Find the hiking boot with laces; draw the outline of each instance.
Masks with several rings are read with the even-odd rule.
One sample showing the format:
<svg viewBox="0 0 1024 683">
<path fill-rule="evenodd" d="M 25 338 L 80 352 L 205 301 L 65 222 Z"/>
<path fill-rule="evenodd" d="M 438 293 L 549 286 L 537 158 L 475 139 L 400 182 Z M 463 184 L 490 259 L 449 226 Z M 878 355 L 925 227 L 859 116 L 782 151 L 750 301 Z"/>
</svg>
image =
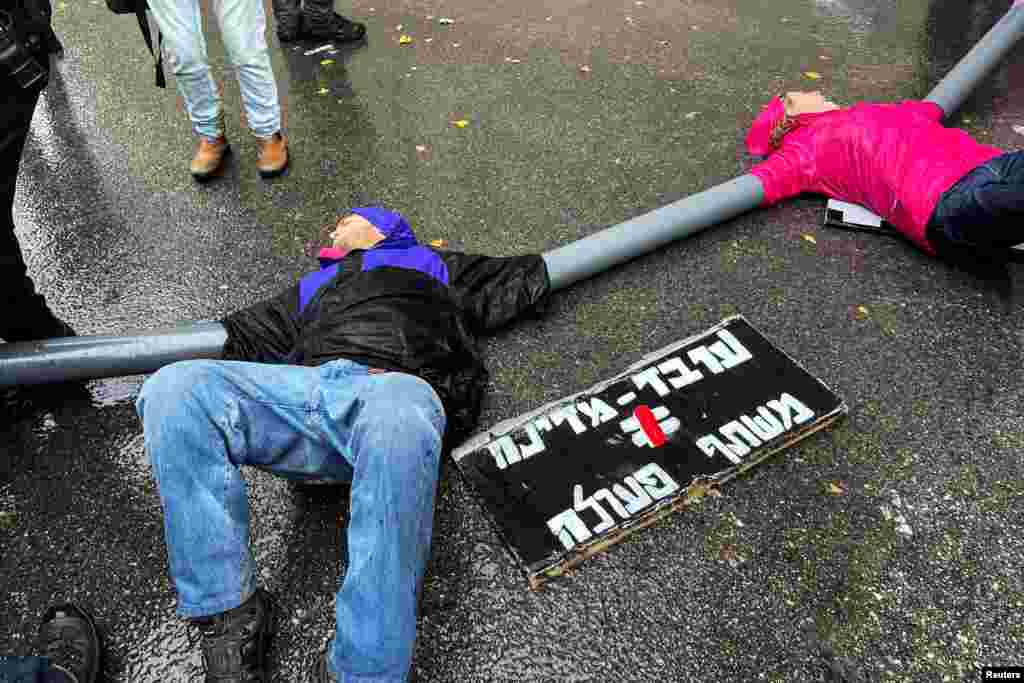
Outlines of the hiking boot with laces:
<svg viewBox="0 0 1024 683">
<path fill-rule="evenodd" d="M 230 151 L 230 146 L 225 136 L 222 135 L 216 138 L 200 136 L 195 152 L 190 164 L 190 172 L 196 180 L 201 182 L 211 179 L 221 168 L 224 160 Z"/>
<path fill-rule="evenodd" d="M 287 167 L 289 159 L 287 143 L 287 139 L 279 131 L 268 138 L 257 138 L 258 151 L 258 158 L 256 163 L 257 169 L 261 177 L 268 178 L 280 175 Z"/>
<path fill-rule="evenodd" d="M 71 604 L 63 604 L 50 607 L 44 615 L 40 628 L 39 645 L 43 656 L 47 658 L 51 669 L 62 672 L 74 683 L 95 683 L 99 677 L 101 653 L 99 635 L 92 617 L 85 611 Z"/>
<path fill-rule="evenodd" d="M 271 630 L 271 607 L 267 594 L 258 590 L 247 601 L 238 607 L 216 615 L 191 620 L 203 634 L 201 646 L 206 683 L 265 683 L 268 679 L 265 666 L 265 661 Z"/>
</svg>

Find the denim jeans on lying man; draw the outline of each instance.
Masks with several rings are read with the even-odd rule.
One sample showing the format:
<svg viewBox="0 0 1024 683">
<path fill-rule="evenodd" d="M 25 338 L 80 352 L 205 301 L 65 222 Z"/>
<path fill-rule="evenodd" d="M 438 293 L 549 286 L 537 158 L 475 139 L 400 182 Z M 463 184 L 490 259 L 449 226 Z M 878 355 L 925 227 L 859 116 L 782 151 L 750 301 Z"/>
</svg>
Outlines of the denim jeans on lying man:
<svg viewBox="0 0 1024 683">
<path fill-rule="evenodd" d="M 372 373 L 366 366 L 342 359 L 315 368 L 230 361 L 196 360 L 167 365 L 146 381 L 135 406 L 144 424 L 144 439 L 162 500 L 170 573 L 178 593 L 178 615 L 191 618 L 216 614 L 238 606 L 254 594 L 256 570 L 248 544 L 249 512 L 245 484 L 238 467 L 249 464 L 289 478 L 351 482 L 347 570 L 336 600 L 336 630 L 328 666 L 345 682 L 405 682 L 411 663 L 415 638 L 418 594 L 429 553 L 434 501 L 445 418 L 441 401 L 427 382 L 411 375 L 392 372 Z"/>
<path fill-rule="evenodd" d="M 998 261 L 1001 251 L 1005 260 L 1006 249 L 1024 242 L 1024 151 L 1003 154 L 972 170 L 942 195 L 928 224 L 927 237 L 941 255 L 975 254 L 985 258 L 993 258 Z"/>
</svg>

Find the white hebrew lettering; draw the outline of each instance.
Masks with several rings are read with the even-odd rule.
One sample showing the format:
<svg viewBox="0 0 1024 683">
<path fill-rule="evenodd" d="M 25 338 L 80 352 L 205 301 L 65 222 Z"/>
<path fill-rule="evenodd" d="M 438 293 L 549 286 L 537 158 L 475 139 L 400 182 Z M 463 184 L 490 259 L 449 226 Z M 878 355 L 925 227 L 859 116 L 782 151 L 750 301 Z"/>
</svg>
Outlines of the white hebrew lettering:
<svg viewBox="0 0 1024 683">
<path fill-rule="evenodd" d="M 520 455 L 522 459 L 527 459 L 546 450 L 545 444 L 541 438 L 536 426 L 532 423 L 527 423 L 525 426 L 526 433 L 530 441 L 526 444 L 516 444 L 520 449 Z"/>
<path fill-rule="evenodd" d="M 738 455 L 743 456 L 750 452 L 750 448 L 761 446 L 761 441 L 748 429 L 740 421 L 734 420 L 719 429 L 721 434 L 730 440 L 730 445 L 733 445 Z M 739 440 L 737 436 L 742 437 L 746 442 Z"/>
<path fill-rule="evenodd" d="M 576 543 L 581 543 L 589 540 L 593 535 L 576 512 L 571 509 L 567 509 L 548 520 L 547 525 L 551 531 L 559 540 L 567 550 L 573 548 Z"/>
<path fill-rule="evenodd" d="M 605 501 L 620 518 L 627 519 L 630 515 L 618 498 L 614 495 L 607 488 L 602 488 L 593 494 L 592 498 Z"/>
<path fill-rule="evenodd" d="M 539 429 L 546 431 L 550 431 L 554 428 L 547 416 L 540 416 L 542 417 L 535 418 L 533 422 L 535 426 Z"/>
<path fill-rule="evenodd" d="M 621 395 L 617 400 L 618 405 L 623 406 L 635 400 L 637 395 L 633 392 L 628 392 L 628 393 Z"/>
<path fill-rule="evenodd" d="M 574 485 L 573 494 L 574 499 L 573 508 L 577 513 L 589 508 L 593 510 L 602 520 L 592 531 L 596 534 L 600 534 L 615 525 L 614 519 L 611 516 L 596 500 L 596 494 L 584 499 L 583 496 L 583 489 L 580 484 Z"/>
<path fill-rule="evenodd" d="M 678 377 L 667 377 L 668 381 L 676 390 L 703 379 L 703 374 L 698 370 L 692 370 L 688 368 L 680 357 L 674 357 L 660 364 L 657 368 L 665 375 L 674 372 L 678 373 Z"/>
<path fill-rule="evenodd" d="M 577 403 L 578 410 L 591 419 L 591 427 L 596 427 L 618 416 L 618 412 L 612 408 L 600 398 L 592 397 L 589 404 L 583 403 Z"/>
<path fill-rule="evenodd" d="M 577 435 L 586 431 L 586 427 L 579 418 L 575 404 L 569 403 L 549 414 L 550 421 L 557 426 L 567 421 Z"/>
<path fill-rule="evenodd" d="M 516 445 L 512 440 L 511 437 L 506 435 L 501 437 L 495 441 L 490 442 L 486 446 L 495 461 L 498 468 L 502 470 L 507 468 L 509 464 L 514 464 L 520 462 L 522 458 Z"/>
<path fill-rule="evenodd" d="M 660 466 L 655 463 L 651 463 L 638 469 L 633 475 L 637 481 L 641 484 L 649 495 L 655 500 L 659 500 L 666 497 L 679 490 L 679 486 Z"/>
<path fill-rule="evenodd" d="M 742 462 L 741 458 L 737 457 L 715 434 L 708 434 L 699 438 L 696 443 L 699 448 L 709 457 L 713 457 L 716 452 L 720 452 L 728 459 L 734 463 L 738 464 Z"/>
<path fill-rule="evenodd" d="M 784 429 L 789 430 L 794 424 L 801 424 L 812 418 L 815 414 L 808 407 L 791 395 L 787 393 L 783 393 L 779 400 L 768 401 L 768 406 L 773 410 L 777 412 L 782 419 Z M 791 414 L 792 411 L 796 415 Z"/>
<path fill-rule="evenodd" d="M 652 386 L 659 396 L 664 396 L 668 394 L 670 390 L 666 384 L 660 378 L 656 367 L 650 367 L 638 373 L 631 378 L 638 389 L 642 389 L 648 385 Z"/>
<path fill-rule="evenodd" d="M 625 508 L 630 515 L 634 514 L 654 502 L 650 496 L 633 476 L 626 476 L 625 483 L 632 491 L 627 490 L 623 485 L 617 483 L 613 485 L 612 489 L 615 495 L 619 497 L 625 504 Z"/>
<path fill-rule="evenodd" d="M 711 373 L 716 374 L 723 373 L 724 369 L 718 359 L 705 347 L 701 346 L 688 352 L 688 355 L 692 363 L 703 363 Z"/>
<path fill-rule="evenodd" d="M 720 330 L 717 334 L 720 340 L 714 343 L 709 346 L 710 351 L 716 355 L 721 361 L 722 366 L 726 368 L 732 368 L 752 358 L 750 353 L 739 341 L 732 333 L 727 330 Z"/>
<path fill-rule="evenodd" d="M 782 424 L 779 421 L 768 409 L 763 406 L 758 406 L 758 416 L 750 417 L 745 415 L 740 418 L 744 425 L 749 429 L 760 439 L 765 442 L 769 441 L 784 432 Z"/>
</svg>

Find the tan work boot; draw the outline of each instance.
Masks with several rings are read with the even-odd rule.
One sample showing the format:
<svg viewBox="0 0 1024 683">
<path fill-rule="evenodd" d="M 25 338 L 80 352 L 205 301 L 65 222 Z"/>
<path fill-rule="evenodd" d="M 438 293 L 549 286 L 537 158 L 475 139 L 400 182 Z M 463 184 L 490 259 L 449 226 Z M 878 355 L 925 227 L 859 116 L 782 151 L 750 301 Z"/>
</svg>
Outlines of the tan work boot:
<svg viewBox="0 0 1024 683">
<path fill-rule="evenodd" d="M 190 165 L 190 172 L 197 181 L 205 181 L 214 175 L 221 167 L 224 159 L 230 150 L 230 146 L 225 135 L 213 139 L 201 135 L 194 157 Z"/>
<path fill-rule="evenodd" d="M 288 163 L 287 139 L 279 132 L 278 132 L 268 138 L 257 138 L 259 153 L 256 165 L 261 177 L 267 178 L 276 176 L 283 172 Z"/>
</svg>

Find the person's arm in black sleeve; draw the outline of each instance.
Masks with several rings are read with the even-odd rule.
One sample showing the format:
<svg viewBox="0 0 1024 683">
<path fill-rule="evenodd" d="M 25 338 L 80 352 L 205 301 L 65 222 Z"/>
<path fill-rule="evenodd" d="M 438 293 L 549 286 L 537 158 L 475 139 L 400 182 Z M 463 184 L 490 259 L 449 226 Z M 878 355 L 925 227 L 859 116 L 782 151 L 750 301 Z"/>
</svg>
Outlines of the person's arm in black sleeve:
<svg viewBox="0 0 1024 683">
<path fill-rule="evenodd" d="M 221 321 L 227 331 L 227 339 L 222 356 L 224 360 L 238 360 L 256 362 L 277 363 L 284 362 L 293 351 L 299 335 L 298 284 L 276 296 L 231 314 Z"/>
<path fill-rule="evenodd" d="M 550 285 L 546 264 L 540 254 L 512 257 L 494 257 L 439 251 L 439 255 L 447 266 L 450 289 L 478 332 L 494 330 L 507 324 L 519 316 L 531 310 L 549 293 Z"/>
</svg>

